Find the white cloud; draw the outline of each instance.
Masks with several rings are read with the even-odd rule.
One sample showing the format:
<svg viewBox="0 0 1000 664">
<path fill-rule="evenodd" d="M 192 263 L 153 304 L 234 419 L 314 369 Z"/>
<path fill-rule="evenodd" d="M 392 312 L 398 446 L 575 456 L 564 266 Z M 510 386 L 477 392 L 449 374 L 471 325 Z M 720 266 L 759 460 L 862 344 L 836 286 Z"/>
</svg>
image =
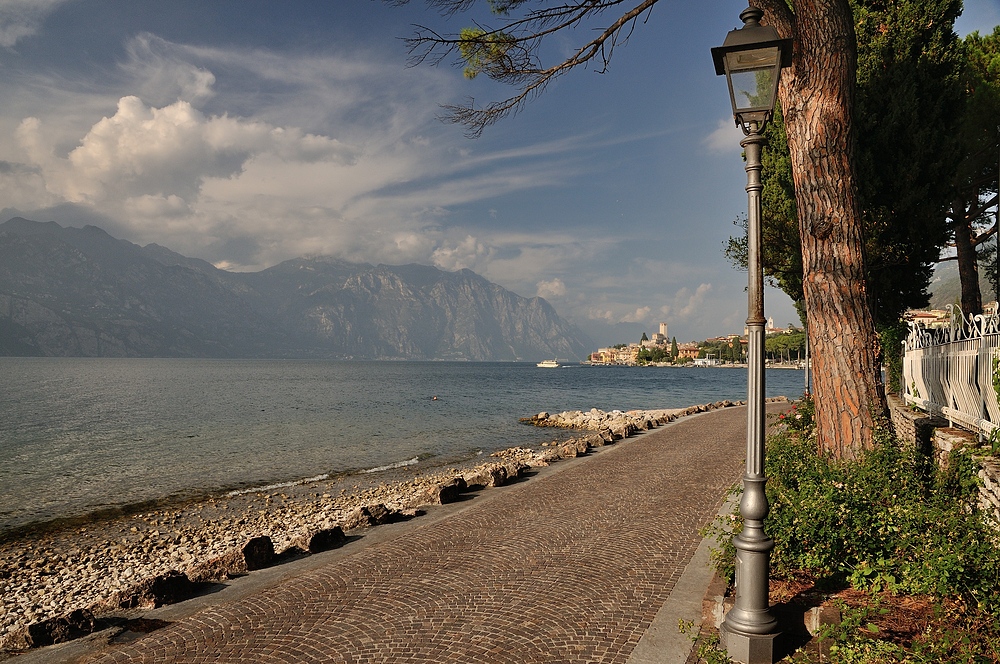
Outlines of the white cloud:
<svg viewBox="0 0 1000 664">
<path fill-rule="evenodd" d="M 716 317 L 708 305 L 708 298 L 713 289 L 710 283 L 702 283 L 693 291 L 687 287 L 682 287 L 676 291 L 667 303 L 659 304 L 654 303 L 635 305 L 633 297 L 615 297 L 604 292 L 599 296 L 602 301 L 596 304 L 591 301 L 578 304 L 577 311 L 583 318 L 611 323 L 647 323 L 651 321 L 688 324 L 695 323 L 706 317 Z M 655 290 L 648 288 L 628 289 L 642 294 L 642 299 L 655 300 L 663 298 Z M 602 288 L 599 284 L 591 282 L 591 287 Z"/>
<path fill-rule="evenodd" d="M 174 194 L 166 195 L 153 195 L 145 194 L 140 196 L 127 199 L 125 203 L 126 209 L 134 217 L 153 219 L 185 217 L 191 213 L 190 207 L 184 199 Z"/>
<path fill-rule="evenodd" d="M 177 44 L 145 32 L 126 42 L 126 56 L 114 79 L 70 82 L 40 74 L 0 99 L 0 133 L 16 134 L 17 141 L 0 141 L 0 162 L 18 166 L 0 170 L 0 192 L 17 193 L 4 199 L 21 210 L 53 209 L 66 202 L 110 219 L 131 242 L 155 242 L 230 268 L 259 269 L 303 253 L 325 253 L 364 262 L 423 262 L 451 270 L 466 267 L 528 295 L 580 261 L 592 260 L 609 243 L 600 237 L 583 239 L 562 233 L 512 233 L 496 224 L 497 208 L 486 208 L 472 220 L 453 211 L 515 192 L 561 184 L 594 164 L 581 157 L 596 143 L 593 136 L 571 136 L 520 145 L 509 141 L 495 151 L 465 140 L 458 131 L 437 122 L 441 102 L 457 98 L 456 79 L 447 72 L 424 68 L 410 69 L 367 52 L 348 57 L 303 52 L 289 53 Z"/>
<path fill-rule="evenodd" d="M 717 153 L 730 153 L 743 151 L 739 143 L 744 137 L 743 133 L 736 125 L 732 117 L 728 117 L 718 121 L 716 129 L 703 139 L 703 144 L 709 151 Z"/>
<path fill-rule="evenodd" d="M 566 284 L 558 277 L 550 280 L 537 282 L 537 296 L 547 299 L 552 299 L 561 298 L 565 296 L 567 292 Z"/>
<path fill-rule="evenodd" d="M 215 75 L 207 68 L 178 57 L 172 44 L 149 33 L 142 33 L 129 41 L 126 45 L 127 60 L 120 66 L 137 85 L 138 95 L 148 103 L 166 105 L 174 101 L 183 100 L 198 105 L 214 96 Z"/>
<path fill-rule="evenodd" d="M 706 297 L 712 290 L 712 285 L 707 283 L 701 283 L 692 294 L 688 288 L 683 288 L 675 294 L 675 315 L 678 319 L 683 320 L 690 318 L 698 314 L 703 314 Z"/>
<path fill-rule="evenodd" d="M 492 254 L 492 250 L 483 243 L 470 235 L 456 243 L 445 241 L 432 252 L 431 257 L 434 265 L 445 270 L 453 271 L 467 268 L 479 272 L 478 266 Z"/>
<path fill-rule="evenodd" d="M 309 164 L 319 162 L 346 164 L 355 158 L 354 150 L 330 138 L 307 134 L 296 128 L 275 127 L 265 123 L 224 116 L 207 117 L 183 100 L 162 108 L 149 108 L 138 97 L 128 96 L 120 100 L 115 114 L 96 123 L 65 159 L 57 157 L 52 146 L 47 146 L 42 123 L 33 117 L 23 121 L 18 135 L 22 148 L 45 173 L 48 189 L 70 202 L 117 205 L 142 197 L 179 198 L 189 200 L 197 196 L 204 181 L 210 178 L 230 178 L 239 174 L 247 162 L 259 156 L 284 164 Z"/>
<path fill-rule="evenodd" d="M 45 181 L 39 169 L 32 165 L 20 162 L 0 161 L 0 201 L 3 201 L 2 207 L 6 208 L 29 209 L 40 205 L 53 205 L 59 202 L 57 197 L 51 195 L 45 188 Z"/>
<path fill-rule="evenodd" d="M 13 47 L 20 39 L 37 34 L 46 17 L 67 0 L 0 0 L 0 46 L 7 48 Z"/>
<path fill-rule="evenodd" d="M 633 312 L 621 318 L 619 322 L 628 323 L 640 323 L 648 321 L 651 311 L 651 307 L 647 306 L 643 306 L 638 308 Z"/>
</svg>

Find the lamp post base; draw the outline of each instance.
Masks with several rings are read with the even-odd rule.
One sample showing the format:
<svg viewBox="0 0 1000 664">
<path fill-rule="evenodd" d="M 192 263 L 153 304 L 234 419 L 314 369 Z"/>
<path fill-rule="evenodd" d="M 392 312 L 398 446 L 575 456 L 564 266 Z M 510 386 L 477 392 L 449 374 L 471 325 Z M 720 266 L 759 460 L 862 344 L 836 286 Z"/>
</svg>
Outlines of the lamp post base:
<svg viewBox="0 0 1000 664">
<path fill-rule="evenodd" d="M 734 631 L 724 623 L 720 627 L 721 642 L 729 658 L 735 662 L 743 664 L 774 664 L 774 640 L 780 634 L 776 632 L 768 634 L 748 634 Z"/>
</svg>

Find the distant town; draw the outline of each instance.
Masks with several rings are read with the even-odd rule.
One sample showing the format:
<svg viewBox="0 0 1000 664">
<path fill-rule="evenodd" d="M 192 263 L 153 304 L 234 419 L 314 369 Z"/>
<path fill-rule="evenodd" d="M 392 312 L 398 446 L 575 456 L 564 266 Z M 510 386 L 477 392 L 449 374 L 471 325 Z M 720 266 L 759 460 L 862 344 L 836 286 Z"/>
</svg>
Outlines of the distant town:
<svg viewBox="0 0 1000 664">
<path fill-rule="evenodd" d="M 667 322 L 660 322 L 659 331 L 648 337 L 644 332 L 638 343 L 623 343 L 600 349 L 590 355 L 589 363 L 593 365 L 644 366 L 646 365 L 661 366 L 686 365 L 701 366 L 738 365 L 746 363 L 748 337 L 745 329 L 743 335 L 731 334 L 698 342 L 678 343 L 676 337 L 669 338 Z M 806 335 L 804 329 L 790 324 L 784 328 L 775 327 L 773 319 L 769 319 L 765 331 L 765 361 L 771 365 L 792 366 L 804 365 L 806 358 Z"/>
</svg>

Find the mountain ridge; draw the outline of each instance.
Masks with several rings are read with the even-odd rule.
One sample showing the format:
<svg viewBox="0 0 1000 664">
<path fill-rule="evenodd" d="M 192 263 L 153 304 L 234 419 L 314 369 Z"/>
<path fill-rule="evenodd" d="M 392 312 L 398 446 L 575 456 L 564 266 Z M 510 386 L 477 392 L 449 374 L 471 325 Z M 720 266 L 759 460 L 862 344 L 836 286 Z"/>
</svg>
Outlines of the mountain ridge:
<svg viewBox="0 0 1000 664">
<path fill-rule="evenodd" d="M 65 228 L 54 222 L 37 222 L 17 217 L 0 225 L 0 355 L 111 357 L 216 357 L 514 361 L 555 357 L 584 360 L 594 342 L 562 319 L 544 298 L 523 298 L 469 270 L 450 272 L 419 264 L 397 266 L 353 263 L 327 256 L 300 256 L 255 273 L 228 272 L 156 244 L 141 246 L 115 238 L 96 226 Z"/>
</svg>

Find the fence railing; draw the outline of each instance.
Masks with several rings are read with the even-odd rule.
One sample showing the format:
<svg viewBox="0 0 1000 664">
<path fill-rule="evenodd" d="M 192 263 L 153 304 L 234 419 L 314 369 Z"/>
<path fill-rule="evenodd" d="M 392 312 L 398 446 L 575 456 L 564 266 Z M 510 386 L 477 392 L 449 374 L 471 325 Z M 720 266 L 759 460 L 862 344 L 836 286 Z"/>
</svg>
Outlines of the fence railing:
<svg viewBox="0 0 1000 664">
<path fill-rule="evenodd" d="M 996 313 L 965 317 L 957 306 L 949 305 L 952 321 L 945 327 L 929 327 L 917 322 L 911 322 L 909 334 L 904 344 L 903 376 L 905 401 L 928 412 L 942 416 L 966 429 L 989 436 L 1000 427 L 1000 407 L 996 385 L 1000 364 L 1000 320 Z"/>
</svg>

